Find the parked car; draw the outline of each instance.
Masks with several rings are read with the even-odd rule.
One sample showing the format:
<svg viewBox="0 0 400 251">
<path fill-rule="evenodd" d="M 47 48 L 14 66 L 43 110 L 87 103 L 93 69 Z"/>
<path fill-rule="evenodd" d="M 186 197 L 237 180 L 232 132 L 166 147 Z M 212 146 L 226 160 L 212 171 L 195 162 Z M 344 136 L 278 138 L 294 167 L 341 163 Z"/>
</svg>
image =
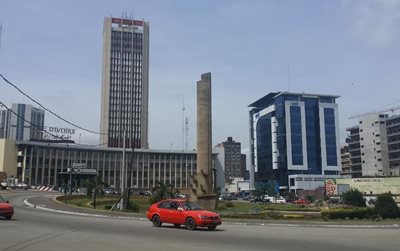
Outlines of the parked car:
<svg viewBox="0 0 400 251">
<path fill-rule="evenodd" d="M 216 213 L 204 210 L 198 204 L 186 200 L 176 199 L 171 199 L 167 200 L 164 200 L 151 205 L 147 212 L 147 218 L 152 222 L 154 227 L 160 227 L 163 223 L 167 223 L 172 224 L 176 227 L 183 225 L 189 230 L 193 230 L 197 227 L 206 227 L 210 230 L 215 230 L 217 226 L 221 224 L 222 222 L 220 215 Z"/>
<path fill-rule="evenodd" d="M 6 218 L 7 220 L 11 220 L 12 217 L 14 212 L 13 206 L 6 200 L 0 195 L 0 216 L 2 216 Z"/>
<path fill-rule="evenodd" d="M 286 199 L 285 198 L 281 196 L 281 197 L 274 199 L 273 203 L 284 204 L 286 203 Z"/>
<path fill-rule="evenodd" d="M 291 203 L 295 204 L 300 205 L 306 205 L 311 203 L 307 200 L 305 199 L 296 199 L 298 200 L 295 200 Z"/>
<path fill-rule="evenodd" d="M 251 199 L 250 202 L 253 203 L 259 203 L 266 204 L 271 202 L 269 200 L 264 198 L 265 197 L 255 197 Z"/>
</svg>

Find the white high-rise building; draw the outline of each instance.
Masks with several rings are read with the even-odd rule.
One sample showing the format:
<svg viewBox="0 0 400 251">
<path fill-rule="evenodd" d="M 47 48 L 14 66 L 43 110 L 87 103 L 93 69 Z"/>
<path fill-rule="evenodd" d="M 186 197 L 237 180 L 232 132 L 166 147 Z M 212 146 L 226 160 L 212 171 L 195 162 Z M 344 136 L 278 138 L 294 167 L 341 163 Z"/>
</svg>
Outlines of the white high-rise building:
<svg viewBox="0 0 400 251">
<path fill-rule="evenodd" d="M 100 131 L 102 133 L 100 137 L 100 143 L 106 147 L 123 147 L 124 145 L 128 148 L 148 148 L 148 103 L 149 81 L 149 23 L 139 20 L 106 17 L 104 20 L 103 37 L 103 58 L 101 112 Z"/>
</svg>

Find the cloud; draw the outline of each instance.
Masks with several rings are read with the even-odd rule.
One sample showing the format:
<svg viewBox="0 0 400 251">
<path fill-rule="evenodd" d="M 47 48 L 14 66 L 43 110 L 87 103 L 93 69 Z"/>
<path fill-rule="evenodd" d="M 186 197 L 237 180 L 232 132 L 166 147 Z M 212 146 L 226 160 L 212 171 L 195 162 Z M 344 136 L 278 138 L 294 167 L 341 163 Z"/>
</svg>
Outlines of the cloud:
<svg viewBox="0 0 400 251">
<path fill-rule="evenodd" d="M 343 7 L 345 11 L 345 20 L 349 22 L 352 35 L 365 42 L 370 46 L 380 48 L 394 44 L 399 39 L 398 35 L 400 31 L 400 0 L 343 0 Z"/>
</svg>

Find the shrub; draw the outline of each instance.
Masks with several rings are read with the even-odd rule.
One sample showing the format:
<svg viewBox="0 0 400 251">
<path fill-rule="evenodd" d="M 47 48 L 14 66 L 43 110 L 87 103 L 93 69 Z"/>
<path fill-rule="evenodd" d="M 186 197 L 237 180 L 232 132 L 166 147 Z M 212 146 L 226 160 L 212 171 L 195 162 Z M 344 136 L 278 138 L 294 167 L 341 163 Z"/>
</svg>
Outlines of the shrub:
<svg viewBox="0 0 400 251">
<path fill-rule="evenodd" d="M 229 208 L 233 208 L 234 206 L 235 205 L 231 202 L 226 202 L 225 205 L 225 207 Z"/>
<path fill-rule="evenodd" d="M 355 189 L 352 189 L 342 194 L 342 196 L 344 204 L 350 205 L 356 207 L 366 207 L 366 204 L 362 194 L 359 190 Z"/>
<path fill-rule="evenodd" d="M 283 216 L 283 214 L 277 211 L 271 210 L 269 212 L 268 210 L 265 214 L 265 219 L 272 219 L 276 220 L 282 218 Z"/>
<path fill-rule="evenodd" d="M 343 208 L 339 208 L 337 209 L 329 209 L 321 211 L 321 215 L 325 218 L 330 219 L 345 219 L 347 218 L 352 219 L 356 218 L 361 219 L 365 219 L 369 212 L 367 208 L 351 208 L 347 209 Z"/>
<path fill-rule="evenodd" d="M 386 193 L 377 196 L 377 199 L 374 210 L 376 214 L 384 218 L 395 218 L 400 216 L 400 212 L 398 207 L 391 194 L 390 193 Z"/>
<path fill-rule="evenodd" d="M 112 207 L 112 205 L 105 205 L 105 207 L 103 207 L 107 210 L 110 210 Z"/>
<path fill-rule="evenodd" d="M 137 203 L 133 201 L 129 201 L 128 210 L 131 211 L 136 212 L 136 213 L 140 211 L 140 205 Z"/>
</svg>

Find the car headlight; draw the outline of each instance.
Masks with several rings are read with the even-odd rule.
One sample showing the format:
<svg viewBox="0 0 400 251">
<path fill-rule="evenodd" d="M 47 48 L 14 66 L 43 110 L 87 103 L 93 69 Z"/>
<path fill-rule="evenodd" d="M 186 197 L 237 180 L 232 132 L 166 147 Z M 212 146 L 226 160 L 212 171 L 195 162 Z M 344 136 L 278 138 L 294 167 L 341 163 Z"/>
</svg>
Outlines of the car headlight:
<svg viewBox="0 0 400 251">
<path fill-rule="evenodd" d="M 208 217 L 207 216 L 199 215 L 199 218 L 202 219 L 207 219 Z"/>
</svg>

